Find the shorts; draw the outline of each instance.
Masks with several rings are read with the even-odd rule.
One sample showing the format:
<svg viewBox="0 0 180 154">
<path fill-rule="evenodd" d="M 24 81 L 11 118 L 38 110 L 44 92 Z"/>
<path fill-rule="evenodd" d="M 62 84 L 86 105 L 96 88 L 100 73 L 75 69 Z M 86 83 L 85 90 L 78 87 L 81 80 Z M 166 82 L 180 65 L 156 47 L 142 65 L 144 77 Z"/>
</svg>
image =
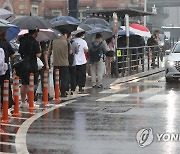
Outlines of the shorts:
<svg viewBox="0 0 180 154">
<path fill-rule="evenodd" d="M 29 80 L 30 74 L 29 73 L 25 73 L 23 74 L 22 74 L 20 78 L 21 78 L 22 85 L 29 85 Z M 35 86 L 38 82 L 38 77 L 39 73 L 37 72 L 38 73 L 34 73 L 34 84 Z"/>
<path fill-rule="evenodd" d="M 106 57 L 114 57 L 114 51 L 112 50 L 106 52 Z"/>
</svg>

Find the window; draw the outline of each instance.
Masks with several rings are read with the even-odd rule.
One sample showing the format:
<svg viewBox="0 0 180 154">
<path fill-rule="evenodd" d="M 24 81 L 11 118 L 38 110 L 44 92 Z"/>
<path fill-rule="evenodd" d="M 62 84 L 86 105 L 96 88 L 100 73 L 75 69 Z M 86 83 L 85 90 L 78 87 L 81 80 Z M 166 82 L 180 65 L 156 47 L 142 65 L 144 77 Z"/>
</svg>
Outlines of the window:
<svg viewBox="0 0 180 154">
<path fill-rule="evenodd" d="M 25 5 L 19 5 L 19 8 L 20 10 L 27 9 L 27 6 Z"/>
<path fill-rule="evenodd" d="M 52 16 L 57 16 L 55 17 L 59 16 L 62 16 L 62 14 L 61 10 L 52 10 Z"/>
<path fill-rule="evenodd" d="M 32 10 L 31 11 L 32 15 L 38 15 L 38 5 L 32 5 Z"/>
</svg>

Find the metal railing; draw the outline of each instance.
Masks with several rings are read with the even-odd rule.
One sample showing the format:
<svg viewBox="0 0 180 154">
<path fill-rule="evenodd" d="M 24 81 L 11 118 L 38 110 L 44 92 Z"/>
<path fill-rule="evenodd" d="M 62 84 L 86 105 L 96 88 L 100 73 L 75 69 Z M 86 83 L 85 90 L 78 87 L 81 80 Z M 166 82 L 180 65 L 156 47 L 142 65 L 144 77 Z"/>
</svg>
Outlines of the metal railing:
<svg viewBox="0 0 180 154">
<path fill-rule="evenodd" d="M 122 77 L 131 75 L 142 72 L 149 71 L 149 70 L 162 67 L 161 65 L 163 60 L 164 55 L 165 57 L 165 52 L 162 48 L 161 46 L 157 45 L 155 46 L 145 46 L 137 47 L 121 48 L 117 48 L 116 52 L 117 54 L 116 63 L 116 67 L 117 65 L 118 69 L 116 69 L 116 75 L 117 77 L 122 76 Z"/>
</svg>

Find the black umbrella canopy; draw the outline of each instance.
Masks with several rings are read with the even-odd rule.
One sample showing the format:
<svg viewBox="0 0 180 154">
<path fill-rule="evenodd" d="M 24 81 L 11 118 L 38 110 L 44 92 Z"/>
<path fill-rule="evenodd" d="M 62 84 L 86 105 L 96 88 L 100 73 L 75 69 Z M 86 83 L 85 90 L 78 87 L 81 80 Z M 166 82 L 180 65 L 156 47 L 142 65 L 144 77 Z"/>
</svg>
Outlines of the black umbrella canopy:
<svg viewBox="0 0 180 154">
<path fill-rule="evenodd" d="M 61 31 L 61 29 L 66 29 L 70 32 L 75 31 L 77 29 L 78 25 L 77 23 L 74 23 L 70 21 L 66 21 L 60 20 L 61 21 L 56 21 L 52 23 L 53 27 L 58 30 Z"/>
<path fill-rule="evenodd" d="M 84 21 L 81 23 L 85 24 L 96 25 L 100 25 L 107 26 L 108 28 L 109 24 L 106 20 L 105 20 L 101 18 L 97 18 L 93 17 L 95 18 L 88 18 Z"/>
<path fill-rule="evenodd" d="M 36 16 L 25 16 L 27 17 L 23 17 L 15 19 L 12 23 L 17 26 L 21 29 L 26 29 L 30 30 L 39 29 L 46 29 L 51 28 L 53 27 L 51 23 L 47 20 L 43 18 Z"/>
<path fill-rule="evenodd" d="M 9 25 L 5 23 L 0 22 L 0 34 L 1 34 L 6 31 L 9 27 Z"/>
</svg>

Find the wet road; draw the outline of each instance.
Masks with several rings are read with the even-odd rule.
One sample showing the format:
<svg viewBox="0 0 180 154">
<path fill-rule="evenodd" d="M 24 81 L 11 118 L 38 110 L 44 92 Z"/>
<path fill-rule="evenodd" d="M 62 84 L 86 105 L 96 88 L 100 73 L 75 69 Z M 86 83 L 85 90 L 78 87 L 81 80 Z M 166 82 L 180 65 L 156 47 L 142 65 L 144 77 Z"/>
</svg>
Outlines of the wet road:
<svg viewBox="0 0 180 154">
<path fill-rule="evenodd" d="M 24 153 L 26 146 L 29 153 L 36 154 L 108 154 L 175 154 L 180 152 L 180 136 L 175 142 L 171 137 L 172 134 L 178 134 L 180 129 L 180 122 L 179 118 L 180 114 L 180 94 L 180 83 L 165 84 L 164 73 L 160 73 L 151 76 L 123 84 L 113 86 L 109 89 L 97 90 L 99 89 L 87 89 L 85 95 L 74 96 L 71 100 L 63 101 L 62 105 L 57 105 L 44 110 L 39 109 L 35 115 L 31 114 L 32 118 L 27 120 L 23 119 L 24 122 L 19 129 L 14 126 L 7 128 L 10 133 L 17 132 L 16 136 L 10 135 L 11 136 L 4 135 L 3 141 L 13 143 L 10 145 L 1 144 L 1 151 L 4 152 L 16 153 L 16 149 L 20 153 Z M 20 119 L 18 122 L 13 120 L 14 125 L 20 123 Z M 151 130 L 147 134 L 146 130 Z M 137 135 L 138 130 L 140 135 Z"/>
</svg>

